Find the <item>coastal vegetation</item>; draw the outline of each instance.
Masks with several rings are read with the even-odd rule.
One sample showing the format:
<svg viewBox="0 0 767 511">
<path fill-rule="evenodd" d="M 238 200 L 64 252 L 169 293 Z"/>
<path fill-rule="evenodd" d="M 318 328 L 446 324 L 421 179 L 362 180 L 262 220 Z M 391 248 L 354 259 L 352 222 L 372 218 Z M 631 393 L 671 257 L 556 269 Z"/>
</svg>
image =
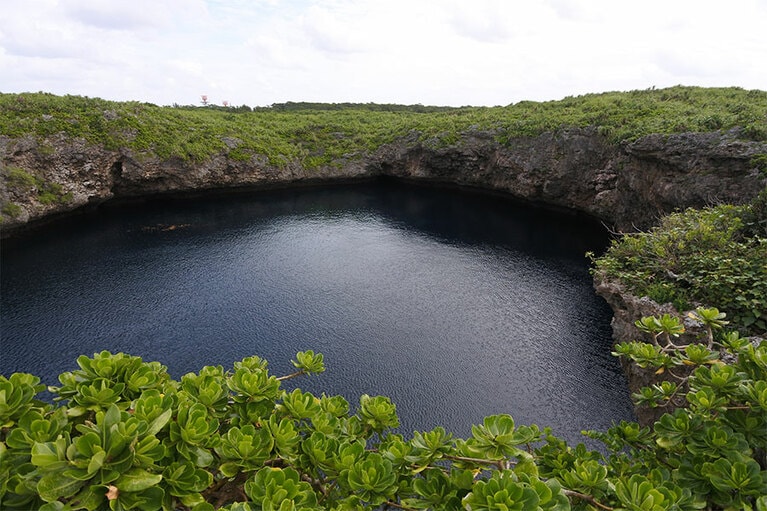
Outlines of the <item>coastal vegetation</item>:
<svg viewBox="0 0 767 511">
<path fill-rule="evenodd" d="M 238 361 L 231 370 L 210 366 L 172 381 L 163 365 L 120 353 L 103 352 L 77 358 L 79 369 L 59 375 L 60 386 L 50 388 L 58 405 L 42 402 L 35 396 L 44 389 L 36 375 L 17 373 L 0 379 L 0 502 L 2 509 L 54 511 L 83 509 L 208 511 L 401 509 L 412 510 L 638 510 L 767 509 L 767 342 L 755 345 L 734 332 L 722 333 L 727 321 L 720 311 L 700 308 L 694 315 L 711 333 L 704 343 L 678 347 L 672 340 L 682 323 L 666 318 L 644 318 L 643 324 L 657 324 L 655 342 L 618 345 L 615 352 L 645 366 L 678 373 L 678 380 L 655 385 L 634 396 L 637 401 L 661 407 L 680 400 L 688 405 L 665 414 L 649 428 L 623 421 L 604 432 L 586 433 L 605 444 L 602 452 L 568 444 L 548 428 L 516 424 L 510 415 L 493 415 L 473 427 L 470 438 L 457 438 L 440 427 L 413 433 L 410 439 L 392 431 L 399 423 L 395 405 L 387 397 L 362 395 L 354 410 L 343 397 L 312 394 L 282 387 L 287 379 L 324 372 L 323 356 L 312 352 L 297 353 L 294 374 L 277 377 L 269 373 L 267 362 L 255 356 Z"/>
<path fill-rule="evenodd" d="M 696 210 L 690 209 L 663 217 L 658 226 L 647 232 L 634 233 L 615 238 L 606 254 L 594 260 L 594 270 L 603 276 L 620 281 L 636 296 L 647 296 L 659 303 L 672 303 L 678 311 L 686 311 L 702 304 L 710 305 L 714 304 L 726 311 L 734 327 L 744 334 L 764 334 L 767 330 L 767 188 L 749 204 L 739 206 L 723 205 Z"/>
<path fill-rule="evenodd" d="M 291 379 L 306 375 L 314 377 L 325 371 L 324 356 L 309 351 L 296 354 L 294 374 L 272 376 L 265 360 L 252 356 L 235 363 L 231 369 L 211 365 L 173 381 L 162 364 L 121 353 L 103 352 L 77 358 L 79 369 L 61 374 L 57 386 L 49 387 L 54 402 L 40 400 L 45 387 L 35 375 L 18 373 L 0 377 L 0 503 L 3 509 L 212 511 L 397 509 L 414 510 L 697 510 L 767 510 L 767 341 L 741 337 L 742 326 L 763 333 L 760 315 L 738 317 L 698 302 L 677 275 L 708 281 L 721 300 L 754 288 L 760 297 L 764 280 L 755 275 L 738 276 L 745 260 L 755 272 L 764 271 L 764 193 L 748 206 L 722 206 L 670 215 L 657 229 L 617 240 L 595 267 L 630 282 L 634 268 L 671 269 L 666 293 L 696 307 L 685 317 L 675 313 L 641 318 L 635 326 L 652 339 L 616 344 L 614 354 L 666 378 L 641 389 L 632 396 L 635 403 L 667 411 L 651 425 L 621 422 L 604 431 L 583 432 L 603 445 L 600 450 L 569 444 L 549 428 L 517 424 L 509 414 L 492 415 L 471 428 L 471 437 L 459 438 L 440 427 L 406 436 L 399 432 L 396 405 L 387 397 L 362 395 L 354 405 L 341 396 L 315 395 L 291 386 Z M 730 246 L 739 243 L 746 247 L 732 269 L 685 263 L 707 255 L 728 258 Z M 683 344 L 678 340 L 690 320 L 705 332 L 694 342 Z M 635 277 L 657 283 L 665 271 Z"/>
<path fill-rule="evenodd" d="M 248 159 L 257 155 L 277 166 L 297 161 L 306 168 L 337 164 L 360 156 L 398 138 L 411 135 L 427 146 L 441 147 L 456 143 L 463 132 L 475 130 L 488 131 L 501 142 L 574 128 L 593 127 L 614 142 L 630 141 L 652 133 L 664 134 L 737 129 L 735 136 L 752 140 L 767 140 L 767 91 L 732 88 L 678 87 L 592 94 L 544 102 L 524 101 L 506 106 L 453 108 L 409 105 L 285 103 L 268 107 L 162 106 L 137 102 L 115 102 L 79 96 L 60 96 L 44 93 L 0 94 L 0 133 L 13 137 L 32 135 L 42 139 L 62 133 L 69 137 L 80 137 L 108 148 L 126 147 L 139 152 L 151 152 L 163 159 L 176 158 L 191 161 L 202 161 L 215 154 L 224 153 L 235 159 Z"/>
<path fill-rule="evenodd" d="M 401 435 L 395 404 L 388 397 L 362 395 L 354 406 L 341 396 L 316 396 L 292 386 L 294 377 L 317 375 L 325 370 L 323 355 L 309 351 L 296 354 L 294 374 L 273 376 L 266 361 L 253 355 L 228 368 L 208 366 L 173 381 L 164 365 L 126 354 L 103 352 L 77 358 L 78 369 L 60 375 L 49 402 L 39 376 L 27 374 L 0 375 L 0 508 L 12 510 L 185 510 L 204 511 L 401 509 L 412 510 L 630 510 L 634 511 L 767 510 L 767 341 L 749 335 L 764 335 L 767 322 L 767 190 L 750 203 L 681 211 L 664 218 L 654 230 L 617 237 L 604 255 L 593 259 L 594 271 L 623 283 L 633 293 L 674 305 L 678 313 L 641 318 L 635 326 L 651 340 L 616 344 L 614 354 L 667 378 L 634 393 L 635 403 L 667 411 L 650 426 L 627 422 L 584 434 L 604 445 L 600 451 L 564 442 L 550 428 L 518 424 L 505 413 L 488 417 L 463 439 L 441 428 Z M 63 134 L 115 149 L 124 147 L 170 159 L 201 161 L 219 152 L 242 160 L 261 155 L 277 166 L 295 162 L 311 168 L 354 158 L 400 137 L 412 136 L 435 148 L 457 143 L 465 130 L 489 131 L 499 141 L 578 127 L 592 127 L 617 144 L 647 135 L 730 129 L 734 138 L 767 141 L 767 92 L 687 87 L 665 89 L 589 95 L 542 103 L 526 102 L 494 108 L 290 103 L 263 108 L 171 107 L 42 94 L 0 94 L 0 134 L 13 137 L 36 136 L 44 149 L 47 138 Z M 6 185 L 36 191 L 41 202 L 69 200 L 61 190 L 18 167 L 2 168 Z M 690 344 L 679 343 L 687 321 L 702 327 L 703 335 Z M 755 155 L 751 165 L 765 173 L 767 155 Z M 4 216 L 16 213 L 11 202 L 2 207 Z"/>
</svg>

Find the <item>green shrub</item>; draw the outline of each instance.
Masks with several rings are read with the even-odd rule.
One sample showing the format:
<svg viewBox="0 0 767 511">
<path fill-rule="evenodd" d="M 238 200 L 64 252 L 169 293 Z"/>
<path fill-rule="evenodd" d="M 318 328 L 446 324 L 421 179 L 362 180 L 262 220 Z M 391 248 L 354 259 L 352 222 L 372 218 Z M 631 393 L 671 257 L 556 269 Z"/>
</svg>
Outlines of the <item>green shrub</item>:
<svg viewBox="0 0 767 511">
<path fill-rule="evenodd" d="M 68 192 L 66 193 L 63 192 L 63 188 L 59 183 L 48 182 L 40 180 L 40 185 L 38 191 L 38 200 L 43 204 L 49 205 L 54 204 L 64 204 L 72 200 L 72 194 Z"/>
<path fill-rule="evenodd" d="M 767 177 L 767 154 L 759 154 L 752 157 L 749 162 L 750 166 L 757 169 L 761 172 L 764 177 Z"/>
<path fill-rule="evenodd" d="M 20 167 L 14 166 L 9 166 L 4 170 L 3 175 L 9 188 L 21 191 L 36 189 L 37 194 L 37 198 L 41 203 L 46 205 L 57 204 L 64 204 L 71 201 L 73 197 L 70 192 L 64 192 L 62 185 L 57 183 L 48 181 L 29 173 Z M 9 211 L 5 213 L 14 216 Z M 13 211 L 13 205 L 10 210 Z"/>
<path fill-rule="evenodd" d="M 668 282 L 654 282 L 647 285 L 644 290 L 646 295 L 655 302 L 660 304 L 671 303 L 677 310 L 682 311 L 690 309 L 693 305 L 688 302 L 684 292 L 680 290 L 674 283 Z"/>
<path fill-rule="evenodd" d="M 8 185 L 11 188 L 22 190 L 33 188 L 37 185 L 37 179 L 20 167 L 14 166 L 7 166 L 3 174 Z"/>
<path fill-rule="evenodd" d="M 14 218 L 20 215 L 22 211 L 22 207 L 17 204 L 12 202 L 7 202 L 2 205 L 0 212 L 4 215 Z"/>
<path fill-rule="evenodd" d="M 745 126 L 744 130 L 744 134 L 746 138 L 756 141 L 762 141 L 767 139 L 767 128 L 762 124 L 753 123 Z"/>
<path fill-rule="evenodd" d="M 44 388 L 37 376 L 19 373 L 0 377 L 0 504 L 4 510 L 124 509 L 157 510 L 337 510 L 395 508 L 411 510 L 486 510 L 653 509 L 674 510 L 763 508 L 767 503 L 767 459 L 767 342 L 757 346 L 733 334 L 722 335 L 718 346 L 712 339 L 726 322 L 718 310 L 698 309 L 696 318 L 709 328 L 711 345 L 675 346 L 667 333 L 682 327 L 678 317 L 644 318 L 638 325 L 656 334 L 656 344 L 631 343 L 616 346 L 616 353 L 644 366 L 659 367 L 677 375 L 677 382 L 647 387 L 633 397 L 639 402 L 664 407 L 680 402 L 688 404 L 662 416 L 651 429 L 623 421 L 606 431 L 586 434 L 605 443 L 606 452 L 588 451 L 582 443 L 572 448 L 548 429 L 519 425 L 508 415 L 488 416 L 465 439 L 455 438 L 441 427 L 413 434 L 411 440 L 390 431 L 399 424 L 394 403 L 382 396 L 362 396 L 354 415 L 344 398 L 280 389 L 283 380 L 324 371 L 323 355 L 307 351 L 296 355 L 296 373 L 280 377 L 270 376 L 266 361 L 254 356 L 235 363 L 231 371 L 212 365 L 173 381 L 163 365 L 126 354 L 103 352 L 77 358 L 79 369 L 59 375 L 60 386 L 51 388 L 58 406 L 35 399 Z M 727 366 L 719 361 L 725 353 L 737 362 Z"/>
<path fill-rule="evenodd" d="M 423 143 L 438 148 L 456 144 L 464 133 L 477 130 L 492 132 L 499 141 L 506 142 L 518 137 L 531 137 L 568 128 L 593 127 L 614 142 L 630 140 L 652 133 L 740 129 L 742 136 L 756 140 L 767 140 L 767 121 L 763 113 L 767 107 L 767 92 L 728 88 L 679 87 L 665 89 L 591 94 L 545 102 L 525 101 L 502 107 L 434 107 L 393 105 L 288 103 L 266 108 L 161 107 L 147 103 L 106 101 L 98 98 L 44 94 L 0 94 L 0 133 L 13 137 L 35 136 L 41 139 L 59 133 L 96 143 L 113 150 L 123 147 L 156 155 L 163 159 L 178 158 L 188 161 L 201 161 L 228 150 L 225 140 L 235 138 L 241 141 L 231 157 L 244 160 L 249 151 L 263 156 L 274 165 L 284 165 L 292 161 L 303 161 L 309 168 L 330 165 L 338 159 L 357 156 L 412 133 L 418 133 Z"/>
<path fill-rule="evenodd" d="M 742 219 L 743 223 L 742 234 L 746 237 L 767 237 L 767 188 L 764 188 L 751 203 L 749 208 L 745 210 Z"/>
<path fill-rule="evenodd" d="M 697 304 L 709 305 L 716 303 L 732 318 L 733 324 L 744 333 L 762 333 L 767 331 L 767 239 L 762 228 L 767 225 L 766 206 L 767 190 L 751 204 L 739 207 L 726 205 L 697 210 L 692 209 L 665 217 L 658 227 L 648 232 L 629 235 L 614 240 L 606 254 L 595 260 L 595 270 L 624 283 L 631 292 L 639 296 L 648 296 L 660 303 L 672 303 L 681 311 Z"/>
</svg>

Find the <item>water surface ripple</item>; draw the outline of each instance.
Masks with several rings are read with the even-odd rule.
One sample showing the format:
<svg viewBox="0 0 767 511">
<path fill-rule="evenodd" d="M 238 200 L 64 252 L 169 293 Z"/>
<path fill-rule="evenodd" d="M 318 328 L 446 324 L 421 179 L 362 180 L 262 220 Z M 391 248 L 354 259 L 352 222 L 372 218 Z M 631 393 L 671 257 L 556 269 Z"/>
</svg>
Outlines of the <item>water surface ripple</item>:
<svg viewBox="0 0 767 511">
<path fill-rule="evenodd" d="M 617 362 L 610 355 L 610 310 L 592 290 L 584 252 L 602 247 L 605 233 L 582 219 L 520 206 L 496 196 L 387 183 L 290 190 L 187 201 L 162 201 L 111 209 L 61 222 L 32 236 L 4 242 L 2 257 L 1 348 L 0 373 L 33 372 L 52 385 L 58 373 L 76 368 L 75 357 L 104 350 L 122 351 L 164 363 L 175 378 L 208 364 L 232 368 L 233 362 L 255 353 L 269 360 L 273 374 L 286 374 L 296 351 L 310 349 L 325 353 L 327 373 L 283 385 L 344 396 L 355 406 L 360 394 L 389 395 L 397 405 L 404 435 L 441 425 L 462 437 L 487 414 L 511 413 L 519 424 L 551 425 L 557 435 L 579 442 L 581 429 L 605 429 L 614 421 L 633 418 L 625 384 Z"/>
</svg>

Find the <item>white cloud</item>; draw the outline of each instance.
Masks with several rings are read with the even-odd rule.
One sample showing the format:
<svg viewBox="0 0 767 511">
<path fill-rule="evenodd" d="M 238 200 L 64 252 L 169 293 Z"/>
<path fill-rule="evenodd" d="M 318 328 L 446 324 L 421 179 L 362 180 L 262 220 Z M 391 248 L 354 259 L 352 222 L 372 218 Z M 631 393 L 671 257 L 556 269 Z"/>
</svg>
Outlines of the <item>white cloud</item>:
<svg viewBox="0 0 767 511">
<path fill-rule="evenodd" d="M 649 0 L 631 4 L 609 0 L 549 0 L 542 2 L 512 0 L 330 0 L 7 0 L 0 26 L 0 87 L 3 92 L 37 90 L 160 103 L 197 103 L 202 93 L 218 103 L 225 99 L 234 104 L 262 105 L 285 101 L 361 101 L 462 105 L 507 104 L 525 99 L 544 100 L 585 93 L 683 84 L 767 88 L 767 68 L 761 64 L 767 49 L 762 27 L 767 26 L 767 3 L 759 0 L 741 0 L 727 4 L 703 0 Z"/>
<path fill-rule="evenodd" d="M 71 0 L 61 5 L 61 9 L 69 19 L 95 28 L 111 30 L 134 30 L 146 28 L 155 28 L 162 25 L 162 18 L 155 13 L 146 3 L 138 2 L 109 2 L 94 0 Z"/>
<path fill-rule="evenodd" d="M 171 29 L 175 24 L 187 22 L 196 19 L 205 19 L 208 15 L 207 4 L 202 0 L 133 0 L 129 2 L 124 0 L 60 0 L 57 7 L 61 14 L 70 20 L 99 29 L 133 31 L 164 29 Z"/>
<path fill-rule="evenodd" d="M 10 26 L 3 30 L 1 41 L 6 52 L 11 55 L 28 58 L 39 58 L 50 59 L 79 57 L 93 51 L 89 48 L 82 46 L 80 41 L 76 34 L 64 28 L 53 25 L 29 23 L 25 25 Z"/>
<path fill-rule="evenodd" d="M 300 18 L 300 25 L 308 40 L 308 46 L 330 54 L 338 54 L 342 55 L 367 51 L 371 50 L 370 39 L 360 32 L 360 27 L 352 25 L 349 20 L 325 8 L 313 4 Z"/>
</svg>

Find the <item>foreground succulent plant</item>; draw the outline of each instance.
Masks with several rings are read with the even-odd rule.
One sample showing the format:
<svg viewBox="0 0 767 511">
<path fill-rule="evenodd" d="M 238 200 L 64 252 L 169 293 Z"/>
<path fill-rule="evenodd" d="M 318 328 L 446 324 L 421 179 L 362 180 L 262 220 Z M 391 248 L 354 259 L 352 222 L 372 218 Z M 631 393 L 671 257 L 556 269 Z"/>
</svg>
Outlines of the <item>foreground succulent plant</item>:
<svg viewBox="0 0 767 511">
<path fill-rule="evenodd" d="M 57 405 L 35 399 L 44 388 L 37 377 L 23 373 L 0 378 L 0 507 L 5 510 L 190 510 L 199 511 L 308 510 L 395 509 L 555 511 L 573 509 L 677 510 L 714 509 L 767 509 L 767 343 L 754 344 L 733 333 L 720 333 L 726 322 L 718 310 L 700 309 L 696 316 L 711 327 L 699 345 L 676 346 L 671 339 L 681 324 L 677 317 L 643 318 L 637 325 L 656 335 L 654 343 L 627 343 L 616 346 L 616 354 L 674 375 L 677 381 L 656 384 L 635 395 L 636 401 L 660 408 L 686 404 L 662 416 L 651 429 L 624 421 L 605 432 L 586 433 L 605 444 L 605 452 L 590 451 L 582 444 L 572 447 L 546 429 L 516 424 L 510 415 L 488 416 L 463 440 L 438 427 L 406 438 L 392 430 L 399 424 L 395 405 L 387 397 L 362 395 L 355 414 L 344 397 L 281 390 L 281 382 L 289 378 L 325 371 L 322 354 L 299 353 L 294 364 L 299 371 L 283 377 L 270 376 L 266 362 L 255 356 L 236 363 L 232 371 L 210 366 L 174 382 L 161 364 L 120 353 L 103 352 L 77 359 L 80 369 L 61 375 L 59 387 L 51 387 Z M 723 364 L 725 355 L 735 362 Z"/>
</svg>

